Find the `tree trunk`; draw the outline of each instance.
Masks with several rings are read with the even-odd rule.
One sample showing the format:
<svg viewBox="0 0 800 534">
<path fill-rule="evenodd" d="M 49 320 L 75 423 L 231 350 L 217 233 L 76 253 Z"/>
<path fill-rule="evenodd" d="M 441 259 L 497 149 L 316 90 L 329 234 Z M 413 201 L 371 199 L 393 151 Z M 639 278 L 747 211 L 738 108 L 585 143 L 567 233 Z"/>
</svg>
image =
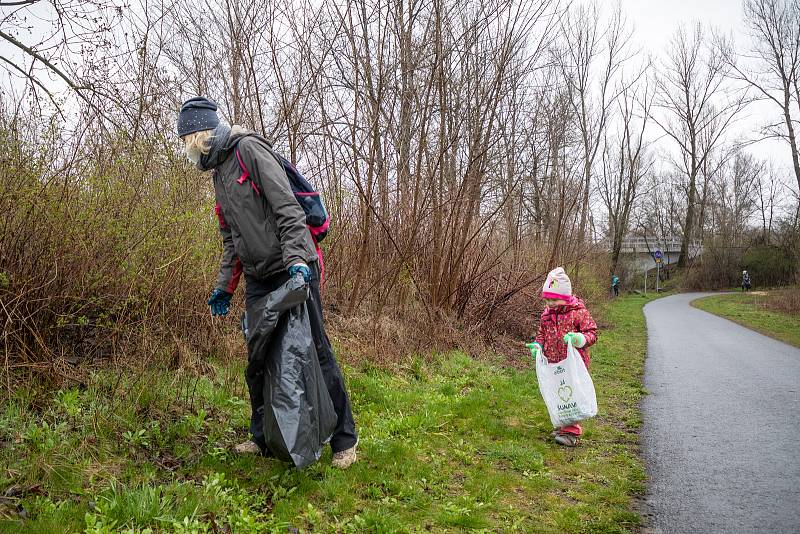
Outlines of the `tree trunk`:
<svg viewBox="0 0 800 534">
<path fill-rule="evenodd" d="M 690 180 L 688 196 L 688 202 L 680 253 L 678 263 L 679 268 L 685 267 L 688 262 L 689 244 L 690 246 L 693 229 L 695 212 L 696 182 L 696 178 L 697 170 L 694 168 L 690 176 Z M 692 166 L 696 167 L 693 157 Z"/>
<path fill-rule="evenodd" d="M 798 151 L 796 135 L 793 125 L 792 118 L 790 115 L 788 106 L 784 108 L 785 120 L 788 132 L 788 136 L 791 152 L 793 167 L 798 186 L 798 191 L 800 191 L 800 158 L 798 155 Z"/>
</svg>

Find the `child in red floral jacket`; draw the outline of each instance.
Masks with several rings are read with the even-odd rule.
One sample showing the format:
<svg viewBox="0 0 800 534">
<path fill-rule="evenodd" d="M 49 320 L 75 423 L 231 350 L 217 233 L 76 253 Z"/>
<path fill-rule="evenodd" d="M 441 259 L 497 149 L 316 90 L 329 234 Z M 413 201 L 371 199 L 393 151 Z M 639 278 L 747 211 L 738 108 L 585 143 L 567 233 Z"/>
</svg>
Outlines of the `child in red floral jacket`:
<svg viewBox="0 0 800 534">
<path fill-rule="evenodd" d="M 534 360 L 538 357 L 538 353 L 543 350 L 548 362 L 556 363 L 565 359 L 567 355 L 567 343 L 570 339 L 574 347 L 577 348 L 588 371 L 591 356 L 588 347 L 595 343 L 597 336 L 597 326 L 583 302 L 572 294 L 571 281 L 561 266 L 549 272 L 543 288 L 542 296 L 547 302 L 547 306 L 542 313 L 538 330 L 534 343 L 529 345 Z M 583 432 L 580 424 L 573 424 L 556 429 L 553 433 L 556 442 L 564 446 L 573 447 L 578 444 L 578 438 Z"/>
</svg>

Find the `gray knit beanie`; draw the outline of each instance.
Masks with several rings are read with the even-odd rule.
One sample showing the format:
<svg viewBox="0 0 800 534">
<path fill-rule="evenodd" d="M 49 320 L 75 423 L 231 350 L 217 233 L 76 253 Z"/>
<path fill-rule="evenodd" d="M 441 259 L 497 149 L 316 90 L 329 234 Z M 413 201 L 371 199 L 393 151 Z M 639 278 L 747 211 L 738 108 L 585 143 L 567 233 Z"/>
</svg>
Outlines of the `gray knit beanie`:
<svg viewBox="0 0 800 534">
<path fill-rule="evenodd" d="M 189 134 L 200 131 L 213 129 L 220 123 L 219 118 L 216 112 L 218 106 L 214 102 L 202 96 L 198 96 L 185 101 L 182 106 L 178 117 L 177 126 L 177 132 L 179 137 L 183 137 Z"/>
</svg>

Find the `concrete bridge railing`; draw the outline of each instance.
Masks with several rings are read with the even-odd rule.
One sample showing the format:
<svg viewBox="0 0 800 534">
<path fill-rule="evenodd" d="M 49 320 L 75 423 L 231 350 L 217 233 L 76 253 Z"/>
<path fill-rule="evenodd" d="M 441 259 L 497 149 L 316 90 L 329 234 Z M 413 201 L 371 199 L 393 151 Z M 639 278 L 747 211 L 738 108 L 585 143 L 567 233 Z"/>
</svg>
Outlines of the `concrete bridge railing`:
<svg viewBox="0 0 800 534">
<path fill-rule="evenodd" d="M 665 254 L 680 253 L 682 237 L 678 236 L 670 236 L 665 238 L 651 237 L 627 237 L 623 239 L 620 252 L 624 254 L 631 254 L 652 253 L 659 249 Z M 702 253 L 702 242 L 698 240 L 693 240 L 689 246 L 689 256 L 694 257 Z"/>
</svg>

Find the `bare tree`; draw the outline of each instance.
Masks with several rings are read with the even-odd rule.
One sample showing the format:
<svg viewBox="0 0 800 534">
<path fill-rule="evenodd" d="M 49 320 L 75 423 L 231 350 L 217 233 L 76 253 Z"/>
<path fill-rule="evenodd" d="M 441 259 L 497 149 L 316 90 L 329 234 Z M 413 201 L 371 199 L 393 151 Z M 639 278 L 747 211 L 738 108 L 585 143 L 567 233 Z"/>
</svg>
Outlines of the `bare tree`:
<svg viewBox="0 0 800 534">
<path fill-rule="evenodd" d="M 697 177 L 713 150 L 720 142 L 727 128 L 744 106 L 746 94 L 729 86 L 727 78 L 730 66 L 722 52 L 717 48 L 709 46 L 702 27 L 698 22 L 689 32 L 684 26 L 680 27 L 673 37 L 667 57 L 662 64 L 657 80 L 657 100 L 652 118 L 677 146 L 680 156 L 680 165 L 687 179 L 687 208 L 684 222 L 681 249 L 678 265 L 683 266 L 687 263 L 689 247 L 694 234 L 697 212 Z"/>
<path fill-rule="evenodd" d="M 611 275 L 616 271 L 623 239 L 627 233 L 635 205 L 641 194 L 641 184 L 652 168 L 652 159 L 648 153 L 648 143 L 645 136 L 653 95 L 652 87 L 645 81 L 636 85 L 629 85 L 625 81 L 618 100 L 620 131 L 613 137 L 607 136 L 604 145 L 602 172 L 599 179 L 597 188 L 608 215 L 609 232 L 611 239 Z"/>
<path fill-rule="evenodd" d="M 729 58 L 735 77 L 746 82 L 754 88 L 759 98 L 771 102 L 780 110 L 781 118 L 778 122 L 772 121 L 764 127 L 766 135 L 784 140 L 789 145 L 796 181 L 800 188 L 800 158 L 798 154 L 797 125 L 800 114 L 800 0 L 744 0 L 744 18 L 753 41 L 753 47 L 743 54 L 743 59 L 748 62 L 739 67 L 733 58 Z M 745 66 L 753 64 L 751 70 Z"/>
<path fill-rule="evenodd" d="M 757 186 L 760 177 L 764 170 L 764 163 L 738 150 L 732 159 L 720 166 L 720 171 L 714 173 L 711 187 L 713 194 L 713 200 L 710 204 L 712 209 L 711 232 L 717 237 L 723 237 L 727 246 L 739 247 L 743 245 L 743 238 L 751 218 L 757 210 Z"/>
<path fill-rule="evenodd" d="M 772 240 L 776 209 L 780 201 L 779 196 L 780 192 L 784 187 L 778 172 L 773 165 L 769 165 L 765 172 L 761 173 L 756 182 L 758 211 L 761 224 L 761 241 L 765 244 L 770 244 Z"/>
<path fill-rule="evenodd" d="M 58 84 L 75 94 L 86 107 L 124 132 L 102 104 L 109 102 L 119 105 L 108 85 L 116 73 L 111 72 L 112 60 L 103 51 L 115 47 L 111 34 L 122 18 L 122 3 L 111 0 L 84 2 L 77 0 L 55 0 L 51 2 L 21 0 L 0 3 L 0 41 L 6 42 L 19 53 L 0 57 L 0 68 L 6 69 L 12 76 L 24 78 L 34 93 L 43 92 L 58 111 L 63 113 L 58 97 L 59 87 L 52 82 L 51 76 L 58 80 Z"/>
<path fill-rule="evenodd" d="M 560 28 L 564 41 L 563 47 L 558 48 L 557 59 L 569 91 L 575 122 L 581 137 L 581 157 L 583 165 L 583 184 L 579 238 L 582 242 L 585 237 L 589 211 L 593 168 L 604 137 L 614 103 L 623 87 L 616 80 L 624 64 L 633 55 L 629 48 L 631 33 L 622 11 L 621 4 L 617 4 L 610 16 L 604 22 L 599 4 L 593 3 L 588 5 L 578 4 L 570 9 L 563 18 Z"/>
<path fill-rule="evenodd" d="M 642 237 L 655 237 L 662 240 L 678 233 L 683 222 L 682 218 L 685 214 L 685 193 L 681 189 L 680 185 L 682 173 L 672 170 L 665 172 L 655 172 L 648 176 L 645 181 L 646 191 L 635 211 L 634 219 L 634 233 Z"/>
</svg>

